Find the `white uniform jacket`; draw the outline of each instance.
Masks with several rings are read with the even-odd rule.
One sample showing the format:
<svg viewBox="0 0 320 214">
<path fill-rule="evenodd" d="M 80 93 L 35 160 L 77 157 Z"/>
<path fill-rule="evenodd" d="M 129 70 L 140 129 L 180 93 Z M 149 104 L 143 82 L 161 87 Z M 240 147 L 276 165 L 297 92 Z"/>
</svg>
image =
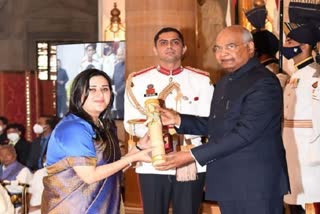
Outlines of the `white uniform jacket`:
<svg viewBox="0 0 320 214">
<path fill-rule="evenodd" d="M 131 84 L 131 89 L 136 99 L 143 108 L 145 100 L 152 98 L 158 98 L 159 94 L 169 83 L 174 82 L 179 84 L 182 96 L 175 90 L 170 93 L 165 100 L 165 104 L 167 108 L 171 108 L 181 113 L 202 116 L 209 116 L 212 96 L 213 94 L 214 88 L 210 80 L 208 73 L 200 70 L 188 67 L 180 67 L 172 71 L 167 70 L 159 66 L 154 66 L 147 69 L 134 73 L 131 82 L 126 84 Z M 139 111 L 126 91 L 125 100 L 124 127 L 129 134 L 139 137 L 143 137 L 148 129 L 144 124 L 130 125 L 129 126 L 128 121 L 134 119 L 146 119 L 146 116 Z M 155 170 L 153 166 L 149 163 L 141 163 L 141 165 L 135 169 L 137 173 L 156 174 L 175 174 L 175 170 L 161 171 Z M 185 135 L 185 138 L 189 138 L 194 146 L 197 146 L 201 144 L 201 136 L 195 136 Z M 205 167 L 197 166 L 198 172 L 205 172 Z"/>
<path fill-rule="evenodd" d="M 284 110 L 283 139 L 286 152 L 291 190 L 291 194 L 285 196 L 285 202 L 289 204 L 304 204 L 310 202 L 320 202 L 320 187 L 319 183 L 320 179 L 320 97 L 320 66 L 314 62 L 312 58 L 309 58 L 301 63 L 300 69 L 293 73 L 284 90 Z"/>
</svg>

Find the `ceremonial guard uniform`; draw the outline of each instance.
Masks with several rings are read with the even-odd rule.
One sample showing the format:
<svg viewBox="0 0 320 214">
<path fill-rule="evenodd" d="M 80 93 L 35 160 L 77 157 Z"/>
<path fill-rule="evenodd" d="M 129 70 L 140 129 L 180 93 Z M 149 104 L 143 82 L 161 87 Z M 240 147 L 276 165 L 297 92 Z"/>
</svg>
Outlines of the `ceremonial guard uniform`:
<svg viewBox="0 0 320 214">
<path fill-rule="evenodd" d="M 137 103 L 143 108 L 145 100 L 152 98 L 159 98 L 166 88 L 170 84 L 175 88 L 165 97 L 165 106 L 183 114 L 192 114 L 200 116 L 208 116 L 210 111 L 211 101 L 214 89 L 209 77 L 209 73 L 189 67 L 180 67 L 171 71 L 159 66 L 154 66 L 149 68 L 132 74 L 128 77 L 125 100 L 125 106 L 124 125 L 127 132 L 134 136 L 143 137 L 148 130 L 147 126 L 144 124 L 139 124 L 131 125 L 127 122 L 134 119 L 146 119 L 146 117 L 137 107 Z M 140 174 L 150 174 L 150 176 L 163 175 L 175 175 L 177 170 L 160 171 L 155 169 L 151 163 L 142 163 L 136 168 L 136 172 Z M 201 136 L 184 135 L 184 141 L 190 142 L 195 146 L 202 144 L 201 140 Z M 190 194 L 184 194 L 180 191 L 179 196 L 185 203 L 178 206 L 189 207 L 192 200 L 201 200 L 201 198 L 190 199 Z M 199 178 L 203 183 L 205 168 L 197 164 L 197 172 L 202 174 Z M 178 182 L 185 185 L 194 183 L 196 181 L 191 181 L 189 182 Z M 152 195 L 151 190 L 149 190 Z"/>
<path fill-rule="evenodd" d="M 181 94 L 179 94 L 177 90 L 172 91 L 167 97 L 165 101 L 165 106 L 184 114 L 194 114 L 200 116 L 209 116 L 211 102 L 213 91 L 213 87 L 209 78 L 209 73 L 189 67 L 180 67 L 176 70 L 170 71 L 163 68 L 154 66 L 145 70 L 140 71 L 133 74 L 131 89 L 136 99 L 137 99 L 141 106 L 144 106 L 145 99 L 156 98 L 169 83 L 174 82 L 178 83 L 180 88 Z M 125 118 L 124 123 L 126 131 L 135 136 L 142 137 L 144 136 L 148 129 L 146 125 L 142 124 L 137 124 L 132 127 L 129 127 L 128 120 L 135 119 L 146 119 L 146 116 L 141 113 L 135 106 L 126 92 L 125 101 Z M 168 174 L 175 175 L 175 170 L 167 171 L 163 171 L 155 170 L 151 164 L 147 163 L 144 163 L 135 170 L 139 173 L 158 174 Z M 191 139 L 192 144 L 196 146 L 201 144 L 201 136 L 186 136 L 184 137 Z M 205 172 L 205 167 L 199 167 L 197 172 Z"/>
<path fill-rule="evenodd" d="M 265 21 L 267 17 L 267 10 L 264 4 L 247 11 L 245 14 L 250 24 L 256 28 L 251 31 L 255 47 L 255 53 L 259 60 L 261 64 L 262 64 L 269 70 L 277 76 L 283 89 L 289 77 L 286 73 L 283 72 L 279 73 L 279 62 L 276 56 L 277 51 L 278 53 L 279 47 L 279 41 L 277 37 L 270 31 L 268 29 L 266 25 Z"/>
<path fill-rule="evenodd" d="M 320 202 L 320 187 L 319 183 L 320 177 L 320 95 L 320 67 L 315 61 L 310 57 L 297 65 L 297 70 L 292 75 L 284 90 L 284 117 L 283 138 L 286 151 L 291 189 L 291 194 L 285 196 L 285 202 L 289 204 L 299 204 L 303 205 L 306 203 Z"/>
<path fill-rule="evenodd" d="M 291 191 L 292 192 L 284 197 L 284 201 L 290 205 L 290 213 L 304 213 L 301 207 L 308 209 L 309 205 L 320 201 L 320 184 L 319 186 L 320 175 L 320 92 L 319 88 L 320 84 L 320 66 L 316 63 L 312 57 L 312 51 L 318 41 L 317 34 L 318 28 L 313 25 L 311 21 L 300 22 L 298 18 L 291 15 L 289 20 L 297 23 L 285 23 L 285 29 L 289 30 L 282 52 L 287 59 L 293 59 L 296 69 L 292 74 L 284 90 L 284 111 L 283 134 L 283 140 L 286 151 Z M 303 10 L 304 6 L 308 4 L 296 2 L 289 10 L 289 14 L 295 12 L 305 12 L 310 10 Z M 302 9 L 295 10 L 298 7 Z M 308 12 L 312 15 L 312 11 Z"/>
</svg>

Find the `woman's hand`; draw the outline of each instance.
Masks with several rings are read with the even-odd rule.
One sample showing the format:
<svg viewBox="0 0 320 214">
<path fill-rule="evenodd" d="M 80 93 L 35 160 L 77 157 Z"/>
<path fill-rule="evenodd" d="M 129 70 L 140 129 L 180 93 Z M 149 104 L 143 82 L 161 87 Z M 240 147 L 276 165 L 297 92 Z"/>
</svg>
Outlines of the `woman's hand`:
<svg viewBox="0 0 320 214">
<path fill-rule="evenodd" d="M 149 136 L 149 132 L 148 132 L 143 136 L 145 137 L 140 138 L 137 144 L 138 147 L 143 150 L 144 149 L 150 148 L 151 146 L 151 141 Z"/>
<path fill-rule="evenodd" d="M 129 160 L 129 161 L 133 163 L 134 162 L 151 162 L 152 158 L 151 160 L 151 154 L 152 148 L 147 148 L 145 149 L 144 149 L 133 154 L 128 154 L 125 156 L 123 156 Z"/>
</svg>

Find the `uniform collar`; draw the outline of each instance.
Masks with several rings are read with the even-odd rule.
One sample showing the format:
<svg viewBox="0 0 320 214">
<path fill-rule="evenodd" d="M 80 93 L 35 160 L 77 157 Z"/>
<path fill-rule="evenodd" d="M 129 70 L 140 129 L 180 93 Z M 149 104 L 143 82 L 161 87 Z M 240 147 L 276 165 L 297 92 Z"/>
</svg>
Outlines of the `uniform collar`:
<svg viewBox="0 0 320 214">
<path fill-rule="evenodd" d="M 233 72 L 229 75 L 229 78 L 233 79 L 237 79 L 241 77 L 242 75 L 246 73 L 254 67 L 259 66 L 257 65 L 261 65 L 258 59 L 254 57 L 252 58 L 250 58 L 247 63 L 237 70 Z"/>
<path fill-rule="evenodd" d="M 161 73 L 165 75 L 176 75 L 182 72 L 183 71 L 183 67 L 181 66 L 175 69 L 171 70 L 165 68 L 159 65 L 157 66 L 157 70 Z"/>
<path fill-rule="evenodd" d="M 314 62 L 314 60 L 312 56 L 309 57 L 300 62 L 296 64 L 295 65 L 296 69 L 299 70 L 305 67 Z"/>
</svg>

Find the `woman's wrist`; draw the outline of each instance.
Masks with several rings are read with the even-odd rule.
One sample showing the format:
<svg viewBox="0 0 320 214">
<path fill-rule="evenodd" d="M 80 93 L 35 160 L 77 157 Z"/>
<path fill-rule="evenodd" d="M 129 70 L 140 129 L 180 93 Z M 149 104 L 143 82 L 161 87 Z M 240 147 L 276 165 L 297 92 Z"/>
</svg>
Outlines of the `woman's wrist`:
<svg viewBox="0 0 320 214">
<path fill-rule="evenodd" d="M 132 161 L 128 160 L 130 159 L 126 157 L 121 157 L 121 159 L 125 161 L 128 165 L 127 167 L 131 167 L 132 165 Z"/>
</svg>

